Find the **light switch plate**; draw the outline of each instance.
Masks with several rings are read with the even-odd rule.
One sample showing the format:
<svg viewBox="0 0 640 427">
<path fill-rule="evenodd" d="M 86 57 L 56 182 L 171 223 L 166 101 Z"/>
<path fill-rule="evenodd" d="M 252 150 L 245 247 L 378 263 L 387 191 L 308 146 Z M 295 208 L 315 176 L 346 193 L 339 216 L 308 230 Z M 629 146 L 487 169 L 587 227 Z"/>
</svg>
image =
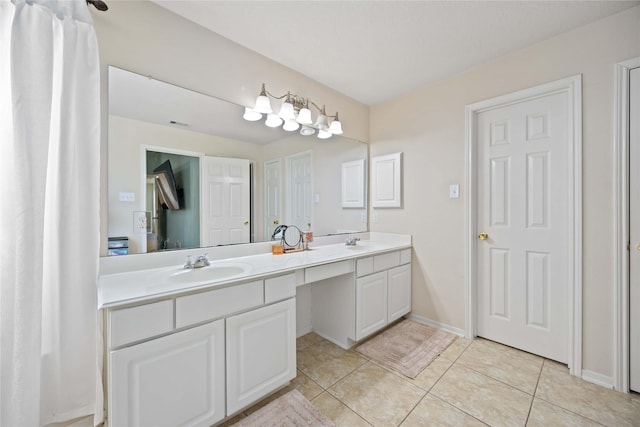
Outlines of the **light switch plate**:
<svg viewBox="0 0 640 427">
<path fill-rule="evenodd" d="M 449 186 L 449 197 L 453 199 L 455 199 L 459 198 L 459 185 L 457 184 L 453 184 Z"/>
<path fill-rule="evenodd" d="M 135 202 L 135 193 L 129 192 L 120 192 L 119 195 L 119 201 L 126 202 Z"/>
</svg>

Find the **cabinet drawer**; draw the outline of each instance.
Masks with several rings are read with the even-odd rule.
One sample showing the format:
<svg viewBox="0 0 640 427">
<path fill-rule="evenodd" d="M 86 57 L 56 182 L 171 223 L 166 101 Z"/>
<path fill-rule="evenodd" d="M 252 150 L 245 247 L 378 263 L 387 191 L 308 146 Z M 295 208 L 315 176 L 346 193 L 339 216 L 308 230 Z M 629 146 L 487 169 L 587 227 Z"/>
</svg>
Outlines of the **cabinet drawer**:
<svg viewBox="0 0 640 427">
<path fill-rule="evenodd" d="M 109 312 L 108 323 L 108 346 L 112 348 L 172 331 L 173 329 L 173 300 L 167 300 L 154 303 L 142 305 L 134 307 L 111 311 Z"/>
<path fill-rule="evenodd" d="M 400 265 L 402 265 L 407 264 L 411 262 L 411 249 L 406 249 L 401 251 L 400 252 Z"/>
<path fill-rule="evenodd" d="M 178 328 L 205 321 L 222 317 L 233 313 L 262 305 L 264 303 L 263 280 L 223 288 L 177 298 L 176 301 L 176 327 Z"/>
<path fill-rule="evenodd" d="M 397 252 L 393 252 L 374 256 L 373 266 L 374 268 L 374 272 L 382 271 L 400 265 L 400 251 L 395 251 Z"/>
<path fill-rule="evenodd" d="M 358 259 L 356 263 L 356 268 L 358 278 L 359 277 L 373 273 L 373 257 L 368 257 L 366 258 Z"/>
<path fill-rule="evenodd" d="M 266 279 L 264 283 L 265 289 L 265 302 L 266 304 L 292 297 L 296 295 L 296 274 L 294 273 L 289 274 L 277 277 Z"/>
<path fill-rule="evenodd" d="M 346 260 L 344 261 L 334 262 L 329 264 L 306 268 L 305 271 L 305 283 L 311 283 L 325 279 L 338 276 L 349 273 L 354 271 L 354 264 L 352 260 Z"/>
</svg>

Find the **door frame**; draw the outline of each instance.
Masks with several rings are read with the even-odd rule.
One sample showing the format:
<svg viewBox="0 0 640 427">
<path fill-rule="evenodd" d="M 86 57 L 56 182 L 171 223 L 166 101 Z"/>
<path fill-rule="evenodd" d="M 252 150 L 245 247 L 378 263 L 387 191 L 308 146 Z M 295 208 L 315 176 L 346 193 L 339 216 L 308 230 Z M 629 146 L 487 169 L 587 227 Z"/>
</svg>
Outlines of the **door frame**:
<svg viewBox="0 0 640 427">
<path fill-rule="evenodd" d="M 570 77 L 467 105 L 465 109 L 465 180 L 467 191 L 465 219 L 466 230 L 465 235 L 465 336 L 470 339 L 477 337 L 477 240 L 476 236 L 478 231 L 476 226 L 478 190 L 476 186 L 478 141 L 477 126 L 477 115 L 482 112 L 558 93 L 568 93 L 568 118 L 570 125 L 568 132 L 570 152 L 566 166 L 569 180 L 569 189 L 568 224 L 574 225 L 569 230 L 567 239 L 568 259 L 570 264 L 567 294 L 568 298 L 568 330 L 569 337 L 568 360 L 571 375 L 581 376 L 582 370 L 582 78 L 580 74 Z"/>
<path fill-rule="evenodd" d="M 148 151 L 179 155 L 184 156 L 198 158 L 198 164 L 199 170 L 198 177 L 200 178 L 202 170 L 202 158 L 205 154 L 204 152 L 200 152 L 173 148 L 169 147 L 146 144 L 140 144 L 140 179 L 141 185 L 140 190 L 142 209 L 146 211 L 146 200 L 147 196 L 146 192 L 147 186 L 147 153 Z M 141 239 L 140 246 L 143 251 L 142 253 L 147 253 L 147 244 L 146 239 Z M 201 216 L 199 212 L 197 216 Z M 200 195 L 200 188 L 199 190 L 199 197 Z"/>
<path fill-rule="evenodd" d="M 640 57 L 614 64 L 614 120 L 613 124 L 614 138 L 614 244 L 613 248 L 614 262 L 614 286 L 613 311 L 614 315 L 613 382 L 614 389 L 626 393 L 630 391 L 629 328 L 630 317 L 629 308 L 630 297 L 629 254 L 630 235 L 629 222 L 630 207 L 629 192 L 630 187 L 629 168 L 630 157 L 629 152 L 629 74 L 631 69 L 640 67 Z"/>
</svg>

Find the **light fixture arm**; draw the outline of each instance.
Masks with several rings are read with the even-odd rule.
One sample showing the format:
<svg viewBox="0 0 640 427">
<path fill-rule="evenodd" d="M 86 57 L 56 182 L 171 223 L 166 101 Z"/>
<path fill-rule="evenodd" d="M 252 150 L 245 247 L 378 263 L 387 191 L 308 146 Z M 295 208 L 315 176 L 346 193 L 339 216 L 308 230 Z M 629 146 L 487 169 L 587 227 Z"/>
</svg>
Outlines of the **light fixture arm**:
<svg viewBox="0 0 640 427">
<path fill-rule="evenodd" d="M 319 106 L 309 98 L 305 98 L 296 94 L 294 94 L 289 91 L 287 93 L 280 96 L 277 96 L 266 90 L 266 84 L 262 83 L 261 91 L 259 96 L 268 96 L 277 100 L 288 99 L 285 101 L 290 103 L 298 110 L 301 108 L 308 108 L 309 104 L 313 106 L 318 112 L 324 115 L 329 118 L 336 119 L 337 121 L 338 112 L 334 115 L 330 115 L 326 114 L 324 105 L 321 107 Z"/>
</svg>

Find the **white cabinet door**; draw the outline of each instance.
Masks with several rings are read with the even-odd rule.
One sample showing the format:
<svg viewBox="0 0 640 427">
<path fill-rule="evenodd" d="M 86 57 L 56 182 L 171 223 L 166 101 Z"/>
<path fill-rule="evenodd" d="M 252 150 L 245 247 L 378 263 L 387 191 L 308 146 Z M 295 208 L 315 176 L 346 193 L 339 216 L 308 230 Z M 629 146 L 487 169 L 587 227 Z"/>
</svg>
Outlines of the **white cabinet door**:
<svg viewBox="0 0 640 427">
<path fill-rule="evenodd" d="M 110 352 L 109 389 L 111 406 L 109 410 L 109 426 L 209 426 L 225 417 L 224 330 L 224 320 L 215 322 L 119 350 Z"/>
<path fill-rule="evenodd" d="M 388 300 L 387 304 L 388 310 L 388 322 L 390 323 L 411 311 L 411 265 L 408 264 L 388 270 Z"/>
<path fill-rule="evenodd" d="M 387 271 L 383 271 L 378 273 L 356 279 L 356 340 L 358 341 L 383 327 L 387 325 Z"/>
<path fill-rule="evenodd" d="M 286 384 L 296 376 L 296 344 L 295 297 L 281 302 L 227 318 L 227 413 L 231 415 L 263 397 L 272 391 Z"/>
</svg>

